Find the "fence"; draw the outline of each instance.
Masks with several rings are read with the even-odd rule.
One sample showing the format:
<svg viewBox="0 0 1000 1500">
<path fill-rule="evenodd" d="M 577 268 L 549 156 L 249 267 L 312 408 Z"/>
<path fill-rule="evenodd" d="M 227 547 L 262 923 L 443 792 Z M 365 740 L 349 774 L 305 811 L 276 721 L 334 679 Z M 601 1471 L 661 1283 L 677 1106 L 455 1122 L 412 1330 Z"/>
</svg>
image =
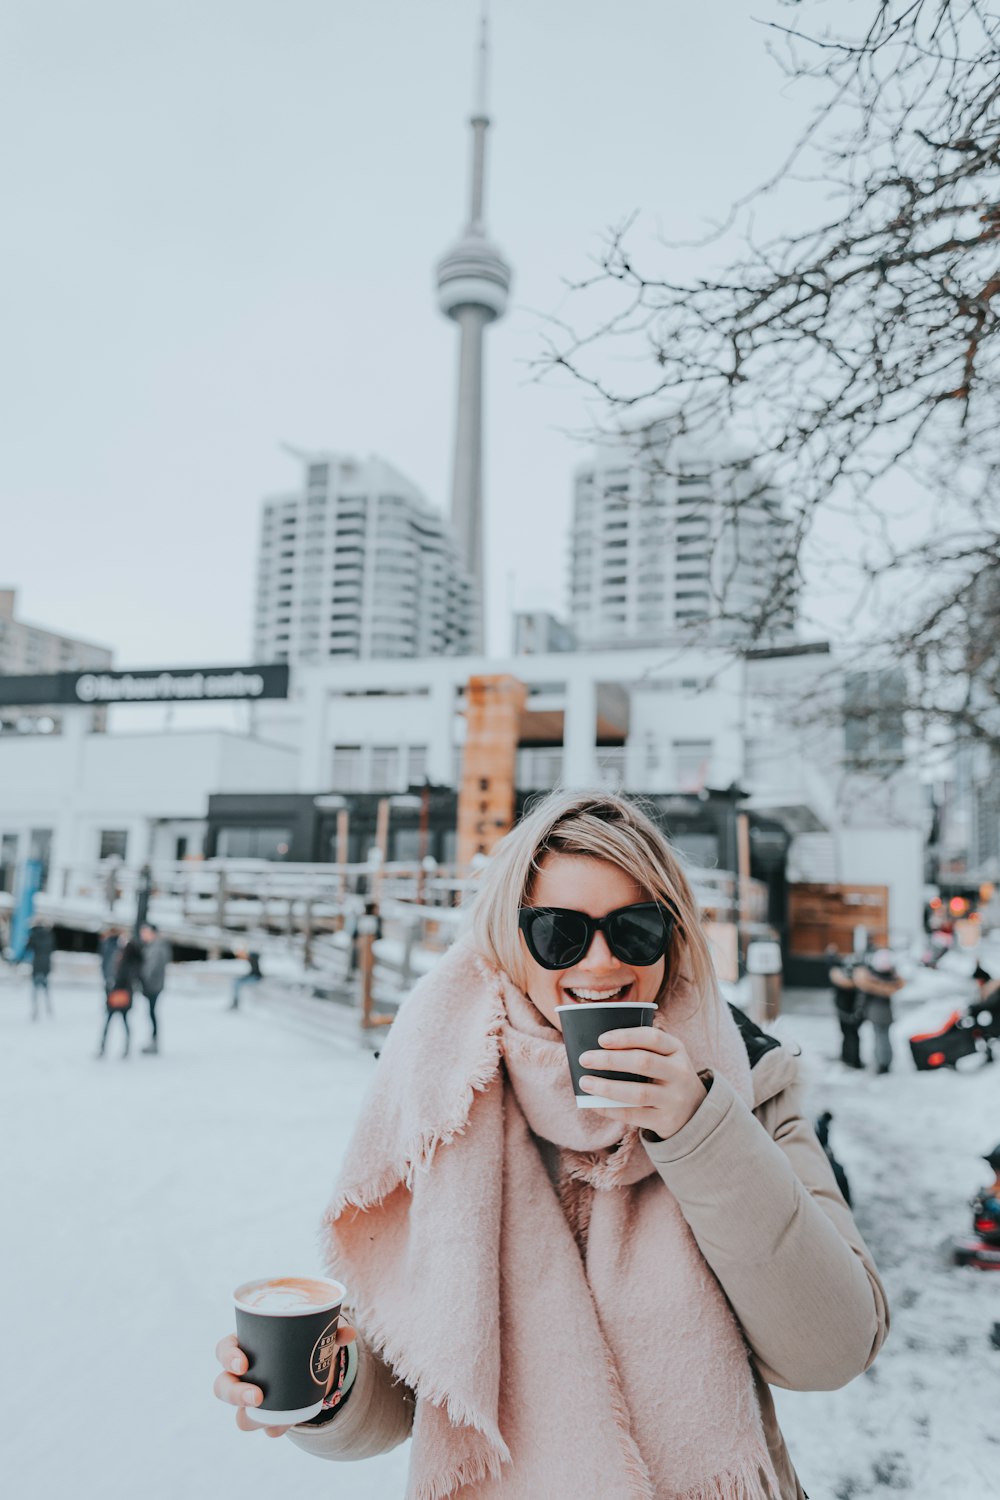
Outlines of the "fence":
<svg viewBox="0 0 1000 1500">
<path fill-rule="evenodd" d="M 296 864 L 251 860 L 218 859 L 156 864 L 139 869 L 112 862 L 64 869 L 59 891 L 38 896 L 35 907 L 59 926 L 95 933 L 111 925 L 132 925 L 141 899 L 146 898 L 148 918 L 172 944 L 200 949 L 212 957 L 248 951 L 258 951 L 273 982 L 308 988 L 316 995 L 357 1005 L 365 1028 L 388 1023 L 403 996 L 449 945 L 461 920 L 461 903 L 475 882 L 470 871 L 436 864 Z M 734 952 L 738 930 L 751 936 L 765 920 L 766 887 L 721 871 L 692 871 L 695 894 L 710 930 L 732 932 Z"/>
</svg>

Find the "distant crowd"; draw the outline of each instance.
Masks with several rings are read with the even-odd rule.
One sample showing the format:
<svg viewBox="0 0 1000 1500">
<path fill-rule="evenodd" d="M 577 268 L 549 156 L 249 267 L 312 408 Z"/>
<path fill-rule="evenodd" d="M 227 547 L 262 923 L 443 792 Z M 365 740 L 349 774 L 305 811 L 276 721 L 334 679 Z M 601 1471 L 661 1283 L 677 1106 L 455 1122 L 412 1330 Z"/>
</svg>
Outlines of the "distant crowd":
<svg viewBox="0 0 1000 1500">
<path fill-rule="evenodd" d="M 141 993 L 147 1001 L 150 1026 L 149 1042 L 141 1049 L 144 1054 L 156 1055 L 159 1050 L 157 1003 L 164 987 L 167 964 L 171 961 L 171 946 L 153 923 L 144 923 L 136 933 L 125 927 L 106 928 L 99 936 L 98 945 L 105 1000 L 105 1019 L 97 1053 L 98 1058 L 104 1057 L 112 1024 L 116 1016 L 120 1017 L 124 1034 L 123 1058 L 129 1055 L 131 1040 L 129 1016 L 136 993 Z M 53 1010 L 49 984 L 55 940 L 51 923 L 38 917 L 29 930 L 26 952 L 31 964 L 32 1020 L 37 1022 L 44 1010 L 51 1018 Z"/>
<path fill-rule="evenodd" d="M 141 994 L 147 1002 L 150 1030 L 148 1042 L 141 1048 L 142 1054 L 155 1055 L 159 1052 L 157 1004 L 164 987 L 167 967 L 171 960 L 171 945 L 154 923 L 145 922 L 135 931 L 125 926 L 106 927 L 100 934 L 98 943 L 105 1002 L 104 1024 L 96 1056 L 104 1058 L 115 1016 L 120 1017 L 124 1036 L 122 1057 L 128 1057 L 132 1040 L 129 1017 L 136 994 Z M 32 1021 L 38 1021 L 43 1012 L 52 1017 L 53 1011 L 49 982 L 55 945 L 55 936 L 50 921 L 38 917 L 30 928 L 25 953 L 31 964 Z M 243 992 L 263 979 L 258 952 L 241 952 L 239 956 L 246 961 L 248 970 L 234 978 L 230 1010 L 237 1010 Z"/>
</svg>

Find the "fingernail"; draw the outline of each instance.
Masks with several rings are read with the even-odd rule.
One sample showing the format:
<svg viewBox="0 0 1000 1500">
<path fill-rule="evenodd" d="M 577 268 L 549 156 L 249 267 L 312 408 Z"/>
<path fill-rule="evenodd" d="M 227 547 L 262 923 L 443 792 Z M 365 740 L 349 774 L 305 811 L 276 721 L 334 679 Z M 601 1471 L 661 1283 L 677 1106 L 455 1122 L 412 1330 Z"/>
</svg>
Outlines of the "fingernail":
<svg viewBox="0 0 1000 1500">
<path fill-rule="evenodd" d="M 586 1091 L 592 1086 L 592 1079 L 588 1077 L 582 1077 L 580 1080 L 580 1088 Z"/>
<path fill-rule="evenodd" d="M 247 1389 L 243 1394 L 243 1402 L 247 1405 L 257 1405 L 257 1392 L 251 1389 Z"/>
<path fill-rule="evenodd" d="M 233 1359 L 229 1368 L 234 1373 L 238 1374 L 243 1372 L 245 1365 L 243 1358 L 238 1356 Z"/>
</svg>

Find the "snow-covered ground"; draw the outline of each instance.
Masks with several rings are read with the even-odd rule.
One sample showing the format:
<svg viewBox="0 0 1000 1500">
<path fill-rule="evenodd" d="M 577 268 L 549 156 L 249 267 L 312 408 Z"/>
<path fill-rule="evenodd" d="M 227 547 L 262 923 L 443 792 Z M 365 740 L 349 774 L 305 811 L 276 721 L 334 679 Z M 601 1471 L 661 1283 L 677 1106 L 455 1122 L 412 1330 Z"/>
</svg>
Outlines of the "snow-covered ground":
<svg viewBox="0 0 1000 1500">
<path fill-rule="evenodd" d="M 161 998 L 162 1056 L 140 1056 L 147 1029 L 141 1000 L 133 1010 L 133 1057 L 123 1063 L 117 1035 L 105 1060 L 94 1060 L 103 999 L 84 983 L 54 983 L 55 1019 L 30 1023 L 27 980 L 0 980 L 0 1121 L 3 1169 L 3 1415 L 0 1467 L 16 1500 L 207 1500 L 350 1496 L 354 1500 L 401 1500 L 407 1450 L 359 1466 L 319 1465 L 285 1443 L 237 1433 L 230 1411 L 211 1398 L 215 1340 L 230 1330 L 229 1291 L 248 1276 L 318 1270 L 314 1230 L 374 1061 L 348 1037 L 323 1040 L 282 1028 L 265 1014 L 227 1012 L 222 991 L 177 982 Z M 922 1077 L 905 1065 L 887 1077 L 845 1075 L 823 1059 L 836 1051 L 836 1025 L 823 1013 L 788 1015 L 776 1029 L 803 1046 L 813 1108 L 834 1110 L 834 1143 L 851 1176 L 859 1221 L 886 1278 L 893 1312 L 892 1334 L 874 1370 L 839 1393 L 779 1394 L 780 1419 L 811 1500 L 849 1500 L 886 1491 L 920 1500 L 975 1500 L 1000 1490 L 1000 1352 L 989 1347 L 989 1324 L 1000 1317 L 1000 1276 L 954 1269 L 940 1248 L 950 1234 L 969 1229 L 968 1198 L 987 1172 L 978 1155 L 1000 1141 L 1000 1068 Z M 903 1012 L 900 1035 L 949 1009 L 943 998 Z"/>
</svg>

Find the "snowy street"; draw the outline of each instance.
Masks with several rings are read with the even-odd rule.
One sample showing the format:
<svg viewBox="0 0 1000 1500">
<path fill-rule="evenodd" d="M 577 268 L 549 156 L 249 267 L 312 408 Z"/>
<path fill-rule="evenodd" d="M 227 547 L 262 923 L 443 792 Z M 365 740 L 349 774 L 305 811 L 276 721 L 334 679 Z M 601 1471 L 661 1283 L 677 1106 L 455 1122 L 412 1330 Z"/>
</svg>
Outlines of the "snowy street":
<svg viewBox="0 0 1000 1500">
<path fill-rule="evenodd" d="M 407 1449 L 359 1466 L 319 1465 L 286 1443 L 237 1433 L 231 1412 L 212 1398 L 215 1342 L 232 1328 L 229 1291 L 247 1277 L 317 1271 L 315 1233 L 355 1111 L 375 1062 L 358 1044 L 311 1038 L 252 1011 L 229 1014 L 223 989 L 168 987 L 160 1002 L 161 1056 L 140 1055 L 148 1034 L 144 1000 L 132 1011 L 132 1057 L 120 1061 L 121 1034 L 113 1029 L 106 1059 L 93 1058 L 104 1012 L 102 995 L 83 983 L 53 982 L 54 1018 L 30 1023 L 29 983 L 7 972 L 0 983 L 0 1092 L 3 1133 L 6 1280 L 3 1469 L 18 1500 L 180 1500 L 265 1500 L 347 1495 L 357 1500 L 402 1500 Z M 1000 1317 L 1000 1276 L 951 1268 L 940 1248 L 949 1235 L 970 1230 L 969 1196 L 989 1173 L 979 1156 L 1000 1141 L 1000 1068 L 926 1076 L 913 1073 L 902 1038 L 948 1005 L 904 1010 L 896 1029 L 897 1070 L 887 1077 L 847 1076 L 825 1059 L 838 1049 L 836 1025 L 817 995 L 815 1014 L 788 1014 L 774 1029 L 804 1047 L 811 1113 L 834 1111 L 832 1141 L 852 1180 L 857 1217 L 887 1284 L 894 1326 L 875 1369 L 840 1393 L 778 1394 L 779 1413 L 795 1464 L 812 1500 L 852 1500 L 882 1492 L 924 1500 L 975 1500 L 995 1490 L 1000 1464 L 1000 1352 L 989 1345 L 990 1324 Z"/>
</svg>

